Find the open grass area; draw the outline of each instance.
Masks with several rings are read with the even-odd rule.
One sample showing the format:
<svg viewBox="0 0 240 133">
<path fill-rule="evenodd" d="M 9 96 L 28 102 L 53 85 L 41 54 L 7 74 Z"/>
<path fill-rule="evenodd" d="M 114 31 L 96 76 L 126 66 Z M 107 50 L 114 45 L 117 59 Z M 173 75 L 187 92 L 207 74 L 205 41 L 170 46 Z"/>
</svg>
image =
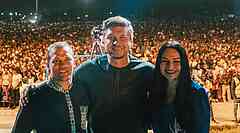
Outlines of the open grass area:
<svg viewBox="0 0 240 133">
<path fill-rule="evenodd" d="M 236 127 L 238 126 L 233 127 L 235 126 L 225 126 L 221 127 L 211 127 L 210 132 L 211 133 L 240 133 L 240 126 Z"/>
</svg>

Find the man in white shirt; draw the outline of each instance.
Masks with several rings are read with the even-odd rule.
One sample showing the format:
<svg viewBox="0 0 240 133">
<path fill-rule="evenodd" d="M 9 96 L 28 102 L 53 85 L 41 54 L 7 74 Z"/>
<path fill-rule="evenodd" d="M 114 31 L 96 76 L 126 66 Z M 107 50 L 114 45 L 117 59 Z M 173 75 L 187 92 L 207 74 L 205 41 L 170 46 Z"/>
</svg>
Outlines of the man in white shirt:
<svg viewBox="0 0 240 133">
<path fill-rule="evenodd" d="M 19 90 L 21 86 L 22 76 L 20 73 L 15 70 L 13 70 L 12 75 L 12 89 L 13 95 L 12 104 L 13 104 L 12 106 L 13 108 L 17 106 L 19 102 L 19 97 L 20 95 Z"/>
</svg>

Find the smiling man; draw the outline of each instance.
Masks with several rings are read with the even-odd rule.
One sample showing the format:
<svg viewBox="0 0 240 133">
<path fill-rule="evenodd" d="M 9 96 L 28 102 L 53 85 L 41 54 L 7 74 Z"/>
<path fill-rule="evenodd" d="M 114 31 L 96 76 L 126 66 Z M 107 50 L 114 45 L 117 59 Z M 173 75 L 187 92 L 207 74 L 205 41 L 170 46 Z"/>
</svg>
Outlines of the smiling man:
<svg viewBox="0 0 240 133">
<path fill-rule="evenodd" d="M 147 96 L 147 91 L 151 85 L 153 69 L 153 65 L 149 63 L 140 60 L 134 57 L 130 53 L 130 49 L 133 42 L 133 29 L 130 21 L 120 16 L 115 16 L 103 21 L 103 43 L 107 54 L 90 61 L 84 63 L 77 68 L 75 72 L 73 81 L 75 85 L 81 84 L 83 89 L 72 89 L 76 99 L 81 96 L 81 90 L 86 89 L 88 92 L 90 101 L 89 106 L 89 126 L 93 129 L 94 133 L 144 133 L 144 106 Z"/>
<path fill-rule="evenodd" d="M 74 61 L 74 55 L 72 50 L 70 46 L 65 42 L 57 42 L 49 46 L 48 51 L 48 62 L 47 66 L 49 74 L 49 79 L 38 85 L 34 88 L 29 90 L 29 103 L 25 106 L 20 108 L 19 112 L 18 112 L 14 126 L 11 133 L 29 133 L 32 131 L 43 133 L 73 133 L 82 132 L 80 128 L 80 122 L 79 117 L 76 112 L 77 108 L 76 104 L 72 101 L 72 95 L 70 91 L 72 87 L 72 75 L 75 64 Z"/>
</svg>

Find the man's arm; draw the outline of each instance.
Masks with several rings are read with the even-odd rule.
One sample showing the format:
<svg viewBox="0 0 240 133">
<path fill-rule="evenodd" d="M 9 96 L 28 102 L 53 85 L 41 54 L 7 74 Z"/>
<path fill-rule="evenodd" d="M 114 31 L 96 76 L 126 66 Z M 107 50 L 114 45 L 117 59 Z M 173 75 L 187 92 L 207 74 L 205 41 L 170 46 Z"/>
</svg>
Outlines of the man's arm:
<svg viewBox="0 0 240 133">
<path fill-rule="evenodd" d="M 29 102 L 29 104 L 23 107 L 20 107 L 19 111 L 16 117 L 16 119 L 14 125 L 12 129 L 12 133 L 30 133 L 30 132 L 33 128 L 33 110 L 31 105 Z"/>
<path fill-rule="evenodd" d="M 24 107 L 25 105 L 26 107 L 29 102 L 29 100 L 33 91 L 37 92 L 35 91 L 38 91 L 35 89 L 40 89 L 35 86 L 37 85 L 32 84 L 31 85 L 27 85 L 21 93 L 20 91 L 20 106 Z"/>
</svg>

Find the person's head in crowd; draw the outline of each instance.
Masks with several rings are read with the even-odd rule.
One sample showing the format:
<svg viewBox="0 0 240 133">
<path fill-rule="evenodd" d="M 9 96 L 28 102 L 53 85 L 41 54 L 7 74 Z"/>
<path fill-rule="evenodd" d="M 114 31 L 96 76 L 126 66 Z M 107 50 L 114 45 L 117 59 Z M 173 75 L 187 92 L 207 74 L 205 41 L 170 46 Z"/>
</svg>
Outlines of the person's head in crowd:
<svg viewBox="0 0 240 133">
<path fill-rule="evenodd" d="M 119 61 L 128 62 L 128 57 L 132 43 L 133 43 L 133 29 L 130 21 L 120 16 L 114 16 L 116 17 L 111 17 L 103 21 L 103 42 L 110 61 L 110 62 Z"/>
<path fill-rule="evenodd" d="M 37 80 L 39 81 L 43 81 L 44 79 L 44 75 L 40 73 L 38 73 L 37 76 Z"/>
<path fill-rule="evenodd" d="M 74 54 L 72 49 L 68 43 L 66 42 L 58 42 L 51 44 L 48 48 L 48 60 L 47 67 L 49 75 L 49 78 L 57 81 L 60 82 L 64 81 L 68 81 L 72 82 L 72 74 L 75 66 L 74 59 Z"/>
</svg>

